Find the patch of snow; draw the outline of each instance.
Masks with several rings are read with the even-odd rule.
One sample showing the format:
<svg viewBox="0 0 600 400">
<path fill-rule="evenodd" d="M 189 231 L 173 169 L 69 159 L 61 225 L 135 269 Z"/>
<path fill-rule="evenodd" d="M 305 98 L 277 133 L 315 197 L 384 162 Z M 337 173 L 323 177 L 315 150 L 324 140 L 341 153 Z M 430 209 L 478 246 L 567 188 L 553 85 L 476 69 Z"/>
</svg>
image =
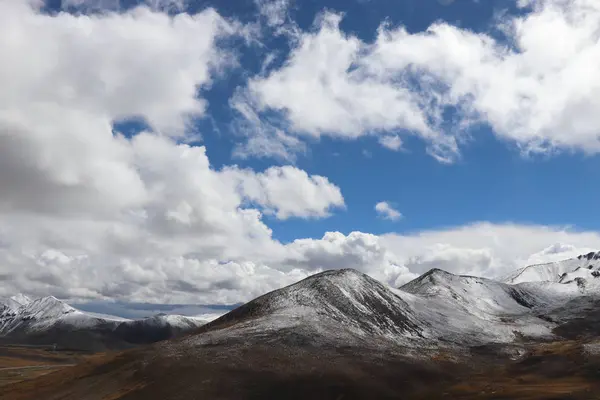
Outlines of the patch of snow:
<svg viewBox="0 0 600 400">
<path fill-rule="evenodd" d="M 206 321 L 206 323 L 211 322 L 219 318 L 225 314 L 226 313 L 207 313 L 203 314 L 200 314 L 189 317 L 192 318 L 197 319 L 202 321 Z"/>
<path fill-rule="evenodd" d="M 502 279 L 503 283 L 516 284 L 526 282 L 540 282 L 544 281 L 555 282 L 560 282 L 563 278 L 563 274 L 572 274 L 579 270 L 578 274 L 584 275 L 588 274 L 584 270 L 591 271 L 600 271 L 600 253 L 592 253 L 594 252 L 574 258 L 557 262 L 553 262 L 549 263 L 532 265 L 524 267 L 510 274 Z M 581 277 L 588 278 L 586 276 Z"/>
<path fill-rule="evenodd" d="M 591 342 L 593 343 L 588 343 L 583 345 L 584 353 L 590 355 L 600 355 L 600 342 Z"/>
<path fill-rule="evenodd" d="M 120 317 L 78 310 L 52 296 L 31 300 L 23 296 L 14 296 L 14 298 L 0 300 L 0 304 L 5 306 L 0 308 L 0 336 L 5 336 L 17 332 L 42 332 L 59 325 L 71 329 L 92 329 L 97 327 L 116 329 L 120 323 L 131 323 L 136 321 Z M 209 318 L 218 316 L 207 315 L 208 318 L 190 317 L 175 315 L 158 315 L 144 320 L 137 320 L 152 326 L 173 326 L 183 330 L 196 328 L 207 323 Z"/>
<path fill-rule="evenodd" d="M 17 294 L 17 295 L 10 297 L 10 300 L 20 305 L 24 305 L 29 304 L 32 300 L 27 296 L 21 293 Z"/>
</svg>

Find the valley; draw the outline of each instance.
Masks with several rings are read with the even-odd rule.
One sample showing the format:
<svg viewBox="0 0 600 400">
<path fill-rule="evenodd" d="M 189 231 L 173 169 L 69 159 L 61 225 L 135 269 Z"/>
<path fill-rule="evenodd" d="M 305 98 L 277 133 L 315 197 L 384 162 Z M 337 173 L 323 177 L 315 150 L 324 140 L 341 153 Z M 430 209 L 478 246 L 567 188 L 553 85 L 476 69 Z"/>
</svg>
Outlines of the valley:
<svg viewBox="0 0 600 400">
<path fill-rule="evenodd" d="M 82 352 L 58 351 L 54 350 L 54 346 L 36 346 L 0 344 L 0 387 L 13 383 L 20 382 L 36 378 L 45 374 L 58 371 L 63 368 L 75 366 L 79 364 L 88 358 L 100 356 Z"/>
</svg>

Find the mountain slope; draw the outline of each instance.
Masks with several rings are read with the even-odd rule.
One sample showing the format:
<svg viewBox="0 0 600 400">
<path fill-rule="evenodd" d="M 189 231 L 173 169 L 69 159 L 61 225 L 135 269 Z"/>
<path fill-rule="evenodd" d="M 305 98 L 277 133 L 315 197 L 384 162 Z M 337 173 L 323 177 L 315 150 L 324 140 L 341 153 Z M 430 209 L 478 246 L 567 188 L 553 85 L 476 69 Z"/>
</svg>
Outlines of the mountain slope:
<svg viewBox="0 0 600 400">
<path fill-rule="evenodd" d="M 434 297 L 441 301 L 445 301 L 474 312 L 478 312 L 491 314 L 498 313 L 508 314 L 512 313 L 519 314 L 526 311 L 535 305 L 535 300 L 529 296 L 527 292 L 515 287 L 488 279 L 471 276 L 455 275 L 438 269 L 434 269 L 420 277 L 402 286 L 401 290 L 423 297 L 429 298 Z"/>
<path fill-rule="evenodd" d="M 206 398 L 234 399 L 245 398 L 332 399 L 395 398 L 418 399 L 453 398 L 559 398 L 584 398 L 599 387 L 594 374 L 600 364 L 600 357 L 584 355 L 582 346 L 559 344 L 549 348 L 532 340 L 535 335 L 560 341 L 558 336 L 550 336 L 552 328 L 559 328 L 570 338 L 589 318 L 580 318 L 567 325 L 537 317 L 539 312 L 552 310 L 558 305 L 569 308 L 575 315 L 587 317 L 591 307 L 570 308 L 571 301 L 585 298 L 573 283 L 538 282 L 514 285 L 468 276 L 456 276 L 440 270 L 433 270 L 399 289 L 392 289 L 356 271 L 343 270 L 325 272 L 257 298 L 199 329 L 197 334 L 161 342 L 108 358 L 97 365 L 85 365 L 42 378 L 39 385 L 17 385 L 8 389 L 8 396 L 78 399 L 114 398 L 141 399 Z M 582 392 L 580 397 L 562 395 Z M 92 396 L 89 391 L 90 386 L 97 388 Z M 524 342 L 516 332 L 529 338 Z"/>
<path fill-rule="evenodd" d="M 139 320 L 126 321 L 119 324 L 115 330 L 115 334 L 120 338 L 129 343 L 138 344 L 146 344 L 169 339 L 190 331 L 194 330 L 210 322 L 205 319 L 194 317 L 187 317 L 179 315 L 170 315 L 160 314 L 155 316 Z"/>
<path fill-rule="evenodd" d="M 326 399 L 403 398 L 408 399 L 465 398 L 590 399 L 600 388 L 597 377 L 600 355 L 592 351 L 599 346 L 597 308 L 600 300 L 581 288 L 577 282 L 529 282 L 513 285 L 470 276 L 458 276 L 439 270 L 432 270 L 399 289 L 390 288 L 356 271 L 342 270 L 321 273 L 253 300 L 199 329 L 197 333 L 143 347 L 43 377 L 34 383 L 15 385 L 6 390 L 7 399 L 55 398 L 85 400 L 104 398 L 143 399 L 208 398 L 231 399 L 247 398 Z"/>
<path fill-rule="evenodd" d="M 0 297 L 0 315 L 3 311 L 8 312 L 9 309 L 13 311 L 24 305 L 28 304 L 32 300 L 23 294 L 19 294 L 14 296 L 6 298 Z"/>
<path fill-rule="evenodd" d="M 539 282 L 543 281 L 558 282 L 564 281 L 564 274 L 571 275 L 572 278 L 578 277 L 591 278 L 593 273 L 598 271 L 598 275 L 600 278 L 600 252 L 590 252 L 590 253 L 578 256 L 578 257 L 561 261 L 527 266 L 517 270 L 502 279 L 503 282 L 510 284 L 516 284 L 526 282 Z M 573 275 L 576 271 L 580 271 L 578 275 Z"/>
<path fill-rule="evenodd" d="M 7 343 L 42 344 L 48 345 L 55 344 L 62 348 L 98 351 L 109 349 L 120 349 L 171 338 L 195 329 L 205 324 L 207 320 L 199 318 L 174 315 L 160 315 L 141 320 L 129 320 L 113 316 L 80 311 L 51 296 L 32 300 L 21 296 L 12 298 L 11 302 L 4 300 L 0 309 L 0 342 Z"/>
<path fill-rule="evenodd" d="M 220 337 L 228 339 L 239 337 L 249 338 L 255 336 L 263 337 L 273 333 L 280 340 L 300 340 L 334 342 L 340 341 L 353 342 L 369 341 L 375 339 L 385 339 L 405 342 L 422 338 L 422 330 L 409 306 L 401 297 L 381 283 L 354 270 L 347 269 L 325 272 L 312 276 L 295 284 L 269 293 L 247 303 L 203 327 L 202 331 L 209 331 L 217 334 L 204 335 L 203 339 L 216 341 Z"/>
<path fill-rule="evenodd" d="M 435 269 L 398 289 L 388 287 L 354 270 L 330 271 L 315 275 L 288 287 L 264 295 L 234 310 L 202 328 L 206 334 L 191 339 L 207 344 L 240 339 L 247 340 L 254 337 L 258 340 L 295 341 L 316 344 L 322 343 L 369 344 L 386 346 L 393 343 L 414 348 L 429 348 L 471 345 L 490 342 L 509 343 L 521 336 L 550 338 L 556 324 L 545 317 L 545 310 L 566 302 L 568 298 L 557 304 L 549 302 L 545 296 L 552 297 L 548 289 L 537 287 L 527 288 L 469 276 L 458 276 Z"/>
<path fill-rule="evenodd" d="M 545 307 L 546 303 L 543 297 L 533 291 L 478 277 L 454 275 L 438 269 L 434 269 L 401 287 L 401 291 L 407 294 L 403 296 L 417 312 L 417 316 L 424 326 L 429 326 L 429 337 L 439 341 L 440 345 L 472 345 L 491 342 L 504 343 L 513 342 L 518 336 L 550 337 L 553 324 L 538 315 L 537 309 Z"/>
</svg>

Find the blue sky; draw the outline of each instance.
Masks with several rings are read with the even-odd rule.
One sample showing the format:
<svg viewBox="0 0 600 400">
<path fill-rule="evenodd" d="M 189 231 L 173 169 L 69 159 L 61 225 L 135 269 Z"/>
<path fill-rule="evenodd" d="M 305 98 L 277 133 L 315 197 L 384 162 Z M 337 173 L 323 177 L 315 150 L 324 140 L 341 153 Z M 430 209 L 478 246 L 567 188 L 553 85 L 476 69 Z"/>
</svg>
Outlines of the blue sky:
<svg viewBox="0 0 600 400">
<path fill-rule="evenodd" d="M 595 175 L 599 164 L 597 157 L 584 157 L 578 152 L 551 156 L 523 157 L 513 143 L 495 139 L 489 126 L 477 127 L 476 138 L 466 146 L 461 159 L 452 165 L 443 165 L 428 156 L 419 140 L 408 138 L 405 150 L 399 153 L 392 152 L 378 145 L 376 139 L 367 137 L 355 142 L 325 138 L 311 143 L 307 153 L 299 155 L 294 164 L 312 174 L 323 175 L 342 188 L 347 208 L 325 220 L 270 220 L 275 237 L 286 243 L 300 237 L 320 238 L 325 231 L 340 231 L 346 234 L 356 230 L 375 233 L 420 231 L 480 221 L 526 223 L 554 225 L 572 225 L 582 229 L 598 228 L 597 220 L 580 211 L 593 208 L 596 187 L 587 184 Z M 468 30 L 496 35 L 495 22 L 500 16 L 524 14 L 513 2 L 504 0 L 482 1 L 460 0 L 446 4 L 437 0 L 413 1 L 307 1 L 289 6 L 289 17 L 303 30 L 312 31 L 316 19 L 326 10 L 343 13 L 342 30 L 367 42 L 373 41 L 378 28 L 384 21 L 393 26 L 403 26 L 412 33 L 426 31 L 433 23 L 444 21 Z M 277 159 L 240 159 L 232 156 L 236 138 L 230 127 L 231 121 L 236 116 L 229 103 L 237 87 L 243 85 L 248 75 L 259 73 L 266 54 L 275 53 L 281 61 L 272 66 L 281 65 L 290 51 L 289 42 L 280 38 L 262 38 L 265 48 L 238 43 L 236 49 L 240 52 L 241 68 L 216 81 L 211 88 L 203 93 L 209 103 L 210 117 L 197 122 L 198 131 L 206 132 L 199 144 L 205 144 L 212 164 L 216 169 L 233 163 L 256 170 L 264 169 L 275 163 L 287 163 Z M 191 2 L 190 11 L 213 6 L 223 15 L 249 22 L 254 20 L 258 11 L 254 2 L 247 0 L 234 3 L 212 2 Z M 384 200 L 393 203 L 405 217 L 400 221 L 388 221 L 377 218 L 373 205 Z M 558 188 L 570 185 L 579 188 L 577 198 Z M 450 115 L 447 124 L 453 124 Z"/>
<path fill-rule="evenodd" d="M 270 220 L 275 237 L 286 242 L 301 237 L 320 238 L 325 231 L 335 230 L 347 233 L 357 230 L 379 234 L 387 232 L 408 232 L 454 226 L 477 221 L 506 222 L 552 225 L 571 225 L 581 229 L 598 229 L 598 220 L 584 210 L 593 210 L 598 188 L 588 183 L 593 181 L 600 165 L 597 157 L 584 157 L 581 152 L 566 152 L 556 155 L 523 157 L 514 143 L 497 139 L 489 126 L 480 126 L 458 161 L 451 165 L 441 164 L 427 155 L 420 140 L 412 138 L 405 139 L 404 151 L 397 153 L 379 146 L 375 138 L 366 137 L 356 141 L 325 138 L 311 143 L 307 153 L 298 155 L 296 165 L 310 173 L 325 176 L 342 188 L 347 207 L 326 220 Z M 405 26 L 409 32 L 423 32 L 433 23 L 444 21 L 468 30 L 497 35 L 495 22 L 497 18 L 525 13 L 513 2 L 504 0 L 482 1 L 460 0 L 445 5 L 437 0 L 404 1 L 373 0 L 369 1 L 305 1 L 290 7 L 289 17 L 305 30 L 314 29 L 315 19 L 325 10 L 343 13 L 342 30 L 367 42 L 373 41 L 378 27 L 384 20 L 392 26 Z M 233 163 L 259 170 L 282 161 L 275 159 L 254 159 L 242 160 L 231 157 L 235 138 L 230 134 L 229 123 L 235 116 L 228 103 L 236 87 L 243 84 L 245 74 L 259 73 L 265 53 L 275 51 L 283 60 L 290 49 L 286 40 L 265 38 L 266 50 L 240 45 L 242 69 L 236 74 L 216 83 L 205 95 L 210 104 L 212 119 L 198 123 L 202 131 L 218 128 L 218 133 L 204 135 L 203 140 L 212 163 L 216 168 Z M 252 20 L 256 11 L 252 1 L 236 2 L 236 8 L 216 2 L 205 4 L 217 8 L 222 14 Z M 378 219 L 372 205 L 384 200 L 394 203 L 404 217 L 399 222 Z M 577 188 L 577 196 L 572 196 L 568 188 Z M 451 114 L 447 123 L 452 125 Z"/>
<path fill-rule="evenodd" d="M 564 259 L 600 248 L 600 230 L 595 216 L 600 146 L 600 57 L 599 38 L 600 4 L 595 0 L 418 0 L 310 0 L 179 1 L 175 0 L 50 0 L 43 2 L 8 0 L 0 3 L 0 40 L 0 86 L 0 236 L 0 297 L 22 292 L 33 297 L 49 295 L 124 315 L 163 309 L 203 310 L 202 305 L 237 304 L 326 269 L 354 268 L 392 286 L 399 286 L 432 268 L 496 279 L 527 264 Z"/>
</svg>

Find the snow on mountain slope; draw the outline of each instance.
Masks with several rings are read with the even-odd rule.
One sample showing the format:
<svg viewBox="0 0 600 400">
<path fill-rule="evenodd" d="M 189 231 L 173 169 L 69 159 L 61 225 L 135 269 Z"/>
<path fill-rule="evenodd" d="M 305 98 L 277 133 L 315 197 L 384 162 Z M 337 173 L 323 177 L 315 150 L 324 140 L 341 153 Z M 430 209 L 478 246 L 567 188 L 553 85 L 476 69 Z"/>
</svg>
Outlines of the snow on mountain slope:
<svg viewBox="0 0 600 400">
<path fill-rule="evenodd" d="M 546 304 L 543 296 L 530 293 L 524 289 L 486 279 L 467 276 L 458 276 L 436 269 L 427 273 L 399 289 L 390 288 L 355 270 L 330 271 L 315 275 L 295 284 L 262 296 L 236 309 L 202 328 L 206 332 L 189 340 L 195 343 L 213 343 L 238 339 L 289 340 L 313 343 L 394 343 L 410 347 L 438 347 L 442 345 L 471 345 L 493 342 L 510 343 L 519 335 L 534 337 L 550 337 L 555 324 L 538 316 L 533 310 Z"/>
<path fill-rule="evenodd" d="M 0 298 L 0 315 L 4 311 L 9 311 L 7 310 L 15 311 L 22 306 L 28 304 L 32 300 L 23 294 L 19 294 L 8 298 Z"/>
<path fill-rule="evenodd" d="M 205 325 L 208 321 L 204 319 L 179 315 L 159 314 L 150 317 L 138 320 L 128 321 L 127 324 L 141 324 L 154 327 L 164 327 L 169 326 L 182 329 L 190 329 Z"/>
<path fill-rule="evenodd" d="M 498 313 L 509 314 L 520 314 L 531 308 L 526 298 L 526 294 L 511 286 L 488 279 L 471 276 L 459 276 L 438 269 L 434 269 L 401 287 L 401 290 L 423 297 L 435 297 L 473 312 L 476 310 L 481 313 L 494 314 Z"/>
<path fill-rule="evenodd" d="M 310 277 L 290 286 L 271 292 L 245 304 L 207 325 L 202 329 L 209 332 L 191 339 L 202 343 L 239 338 L 247 340 L 261 336 L 266 341 L 269 336 L 277 340 L 317 342 L 321 341 L 351 343 L 363 341 L 390 340 L 403 343 L 423 339 L 423 332 L 413 312 L 405 301 L 389 288 L 375 280 L 354 270 L 345 269 L 325 272 Z"/>
<path fill-rule="evenodd" d="M 219 318 L 225 314 L 226 313 L 223 312 L 219 313 L 206 313 L 195 315 L 189 318 L 193 318 L 195 319 L 204 321 L 207 323 L 211 322 Z"/>
<path fill-rule="evenodd" d="M 19 310 L 24 319 L 32 319 L 39 320 L 59 318 L 67 314 L 76 312 L 76 309 L 61 301 L 52 296 L 48 296 L 34 300 L 24 306 Z"/>
<path fill-rule="evenodd" d="M 97 348 L 99 342 L 103 347 L 111 344 L 121 346 L 121 343 L 151 343 L 158 340 L 163 340 L 197 328 L 209 322 L 205 319 L 175 315 L 159 315 L 141 320 L 130 320 L 108 315 L 80 311 L 54 297 L 50 296 L 33 300 L 22 297 L 18 297 L 9 303 L 5 298 L 4 302 L 11 305 L 0 309 L 0 338 L 22 342 L 35 338 L 36 342 L 54 342 L 64 340 L 70 343 L 76 334 L 79 345 Z"/>
<path fill-rule="evenodd" d="M 546 305 L 542 297 L 533 295 L 526 290 L 491 280 L 470 276 L 458 276 L 438 269 L 434 269 L 401 287 L 397 292 L 406 293 L 402 297 L 411 304 L 422 324 L 429 327 L 429 336 L 443 342 L 462 343 L 511 342 L 518 335 L 541 337 L 551 336 L 552 324 L 533 313 L 531 309 Z M 412 300 L 406 296 L 411 294 Z"/>
<path fill-rule="evenodd" d="M 159 314 L 148 318 L 123 322 L 115 330 L 116 335 L 130 343 L 142 344 L 151 343 L 168 339 L 186 332 L 194 330 L 206 324 L 208 321 L 203 319 L 178 315 L 173 315 Z"/>
<path fill-rule="evenodd" d="M 578 270 L 582 271 L 586 270 L 591 271 L 600 271 L 600 252 L 592 252 L 587 254 L 563 261 L 541 264 L 532 265 L 524 267 L 510 274 L 502 279 L 503 282 L 510 284 L 516 284 L 526 282 L 540 282 L 545 281 L 556 282 L 560 282 L 564 274 L 571 274 Z M 589 276 L 581 274 L 581 277 L 589 278 Z"/>
<path fill-rule="evenodd" d="M 21 293 L 20 293 L 16 295 L 9 298 L 20 305 L 25 305 L 31 302 L 33 300 L 32 299 L 25 295 Z"/>
<path fill-rule="evenodd" d="M 391 288 L 357 271 L 349 269 L 328 271 L 314 275 L 297 283 L 269 293 L 247 303 L 207 324 L 205 319 L 172 315 L 158 315 L 140 320 L 128 320 L 80 311 L 52 297 L 37 299 L 15 308 L 0 309 L 0 336 L 20 332 L 42 332 L 58 328 L 100 330 L 128 343 L 151 343 L 173 337 L 181 333 L 198 329 L 200 334 L 185 339 L 191 345 L 237 341 L 241 342 L 332 345 L 398 345 L 415 348 L 449 346 L 467 346 L 490 343 L 509 343 L 520 337 L 549 338 L 558 325 L 578 316 L 580 311 L 589 308 L 582 299 L 600 297 L 600 253 L 591 253 L 571 260 L 522 268 L 506 279 L 509 283 L 471 276 L 459 276 L 437 269 L 432 270 L 398 289 Z M 571 314 L 568 309 L 570 304 L 576 306 Z"/>
<path fill-rule="evenodd" d="M 15 309 L 10 313 L 0 314 L 0 335 L 4 336 L 18 332 L 36 332 L 48 329 L 58 324 L 64 324 L 74 327 L 92 327 L 111 320 L 102 318 L 82 312 L 55 298 L 50 296 L 33 300 Z"/>
</svg>

